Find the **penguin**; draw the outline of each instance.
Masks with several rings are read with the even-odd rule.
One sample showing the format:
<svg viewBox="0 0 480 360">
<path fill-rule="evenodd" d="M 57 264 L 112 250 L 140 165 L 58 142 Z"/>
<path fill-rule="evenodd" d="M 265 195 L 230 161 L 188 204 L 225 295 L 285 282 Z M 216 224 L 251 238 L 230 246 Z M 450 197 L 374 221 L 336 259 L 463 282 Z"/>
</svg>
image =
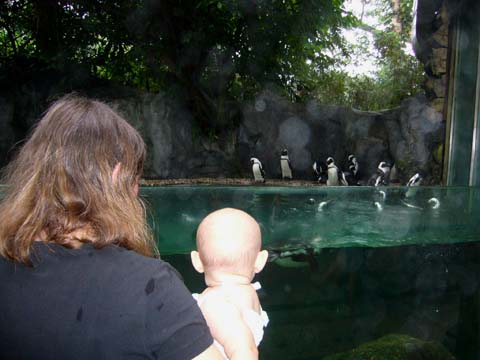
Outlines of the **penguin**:
<svg viewBox="0 0 480 360">
<path fill-rule="evenodd" d="M 250 162 L 252 166 L 252 170 L 255 182 L 265 182 L 265 173 L 262 166 L 261 162 L 256 158 L 252 157 L 250 160 Z"/>
<path fill-rule="evenodd" d="M 417 201 L 413 198 L 406 199 L 402 199 L 401 202 L 406 206 L 410 208 L 416 208 L 414 209 L 424 210 L 428 208 L 430 209 L 434 209 L 435 210 L 439 208 L 441 203 L 439 199 L 435 197 L 432 197 L 425 202 L 425 201 Z"/>
<path fill-rule="evenodd" d="M 325 163 L 321 161 L 315 161 L 312 166 L 312 167 L 315 177 L 319 183 L 326 183 L 327 177 L 327 167 Z"/>
<path fill-rule="evenodd" d="M 287 149 L 283 149 L 281 153 L 280 163 L 281 165 L 282 179 L 292 179 L 292 172 L 291 165 L 288 154 L 288 150 Z"/>
<path fill-rule="evenodd" d="M 318 262 L 315 256 L 321 252 L 321 249 L 316 249 L 306 244 L 291 245 L 287 243 L 287 245 L 275 248 L 268 248 L 268 261 L 273 262 L 280 266 L 289 268 L 310 267 L 311 270 L 318 270 Z"/>
<path fill-rule="evenodd" d="M 336 166 L 333 158 L 332 157 L 328 157 L 326 162 L 327 164 L 327 186 L 337 186 L 342 185 L 347 186 L 348 184 L 342 171 Z"/>
<path fill-rule="evenodd" d="M 416 174 L 412 176 L 406 184 L 407 188 L 407 190 L 404 195 L 405 198 L 409 198 L 414 196 L 416 192 L 416 187 L 418 187 L 421 183 L 423 179 L 422 175 L 420 173 L 416 173 Z"/>
<path fill-rule="evenodd" d="M 427 201 L 431 209 L 438 209 L 440 206 L 440 202 L 437 198 L 433 197 Z"/>
<path fill-rule="evenodd" d="M 317 209 L 318 212 L 322 212 L 323 211 L 329 207 L 333 200 L 327 200 L 325 201 L 321 201 L 318 206 Z"/>
<path fill-rule="evenodd" d="M 421 174 L 420 173 L 416 173 L 416 174 L 412 176 L 406 184 L 406 186 L 419 186 L 423 180 L 423 178 Z"/>
<path fill-rule="evenodd" d="M 387 162 L 383 161 L 381 161 L 378 166 L 377 169 L 376 174 L 371 177 L 368 183 L 368 185 L 373 186 L 385 186 L 389 184 L 390 166 Z"/>
<path fill-rule="evenodd" d="M 386 202 L 387 194 L 385 191 L 377 189 L 376 188 L 373 194 L 373 204 L 375 208 L 379 211 L 382 211 Z"/>
<path fill-rule="evenodd" d="M 358 169 L 359 171 L 359 166 L 358 162 L 356 158 L 353 154 L 349 154 L 347 160 L 348 160 L 348 164 L 349 170 L 352 165 L 353 165 L 353 168 L 351 170 L 355 178 L 357 177 Z"/>
<path fill-rule="evenodd" d="M 404 205 L 408 207 L 422 210 L 428 208 L 436 210 L 440 207 L 440 201 L 438 198 L 434 197 L 429 198 L 426 202 L 421 199 L 416 199 L 415 194 L 423 179 L 422 173 L 415 173 L 409 180 L 406 184 L 407 190 L 403 196 L 401 200 Z"/>
<path fill-rule="evenodd" d="M 352 162 L 348 167 L 348 171 L 344 172 L 344 176 L 346 181 L 347 181 L 348 185 L 360 185 L 357 179 L 355 174 L 356 172 L 355 166 Z"/>
<path fill-rule="evenodd" d="M 378 212 L 379 211 L 383 211 L 383 207 L 382 203 L 381 203 L 377 201 L 376 202 L 375 200 L 374 205 Z"/>
</svg>

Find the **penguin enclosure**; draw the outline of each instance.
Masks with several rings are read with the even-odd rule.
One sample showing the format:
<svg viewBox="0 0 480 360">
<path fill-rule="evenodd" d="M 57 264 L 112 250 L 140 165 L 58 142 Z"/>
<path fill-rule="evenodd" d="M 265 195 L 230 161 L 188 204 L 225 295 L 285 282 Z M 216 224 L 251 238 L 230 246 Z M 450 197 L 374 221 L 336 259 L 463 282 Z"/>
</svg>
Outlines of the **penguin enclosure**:
<svg viewBox="0 0 480 360">
<path fill-rule="evenodd" d="M 480 217 L 480 187 L 320 187 L 182 186 L 142 187 L 141 193 L 152 210 L 151 219 L 162 257 L 178 269 L 192 293 L 204 288 L 203 277 L 194 271 L 190 262 L 189 252 L 195 248 L 195 231 L 201 219 L 213 210 L 224 207 L 235 207 L 246 211 L 256 218 L 262 229 L 263 245 L 270 253 L 266 268 L 255 278 L 263 284 L 260 294 L 261 305 L 268 313 L 270 321 L 259 349 L 261 359 L 478 359 L 480 355 L 480 277 L 480 236 L 478 228 Z M 365 353 L 347 353 L 353 349 L 371 342 Z M 398 351 L 397 357 L 391 357 L 390 351 Z"/>
<path fill-rule="evenodd" d="M 161 256 L 178 270 L 192 294 L 204 290 L 204 277 L 193 270 L 189 254 L 195 247 L 195 230 L 204 216 L 222 207 L 236 207 L 250 213 L 261 225 L 264 248 L 269 251 L 268 264 L 255 278 L 262 283 L 259 298 L 270 319 L 258 351 L 261 360 L 480 360 L 480 0 L 241 0 L 152 1 L 148 0 L 7 0 L 0 5 L 0 169 L 8 165 L 50 103 L 71 91 L 109 103 L 141 134 L 147 148 L 140 190 Z"/>
</svg>

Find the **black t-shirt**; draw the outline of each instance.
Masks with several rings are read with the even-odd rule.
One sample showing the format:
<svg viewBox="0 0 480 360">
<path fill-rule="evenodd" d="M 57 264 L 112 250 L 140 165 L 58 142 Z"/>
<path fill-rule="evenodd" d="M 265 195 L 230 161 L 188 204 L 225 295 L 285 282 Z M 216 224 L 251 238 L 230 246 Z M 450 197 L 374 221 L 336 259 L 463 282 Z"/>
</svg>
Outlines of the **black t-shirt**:
<svg viewBox="0 0 480 360">
<path fill-rule="evenodd" d="M 33 267 L 27 267 L 0 257 L 0 359 L 87 359 L 91 360 L 112 359 L 190 359 L 198 355 L 213 343 L 208 327 L 196 303 L 173 268 L 161 260 L 148 258 L 116 246 L 108 246 L 98 251 L 90 245 L 84 245 L 81 249 L 73 250 L 54 244 L 36 243 L 32 252 Z"/>
</svg>

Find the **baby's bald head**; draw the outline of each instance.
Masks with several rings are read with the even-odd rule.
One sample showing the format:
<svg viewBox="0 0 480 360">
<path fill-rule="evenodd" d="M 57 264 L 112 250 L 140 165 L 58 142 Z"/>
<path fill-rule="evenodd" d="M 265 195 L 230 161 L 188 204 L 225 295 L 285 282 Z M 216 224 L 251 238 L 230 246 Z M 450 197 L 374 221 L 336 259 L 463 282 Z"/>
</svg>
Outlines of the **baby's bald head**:
<svg viewBox="0 0 480 360">
<path fill-rule="evenodd" d="M 261 248 L 261 230 L 254 218 L 245 212 L 237 209 L 229 208 L 225 208 L 213 212 L 203 219 L 198 228 L 196 238 L 198 251 L 205 271 L 221 269 L 227 271 L 241 272 L 248 271 L 252 271 L 257 256 Z"/>
</svg>

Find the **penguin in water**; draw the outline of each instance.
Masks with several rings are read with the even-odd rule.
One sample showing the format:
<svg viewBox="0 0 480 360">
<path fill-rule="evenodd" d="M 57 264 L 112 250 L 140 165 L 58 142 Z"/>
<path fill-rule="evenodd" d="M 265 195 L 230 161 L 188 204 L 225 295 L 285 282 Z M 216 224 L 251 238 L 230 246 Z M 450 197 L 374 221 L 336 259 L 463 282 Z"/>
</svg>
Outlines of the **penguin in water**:
<svg viewBox="0 0 480 360">
<path fill-rule="evenodd" d="M 280 163 L 281 165 L 282 179 L 292 179 L 292 170 L 291 165 L 288 154 L 288 150 L 287 149 L 283 149 L 281 153 Z"/>
<path fill-rule="evenodd" d="M 291 244 L 287 244 L 283 246 L 275 248 L 268 248 L 268 261 L 273 262 L 282 267 L 292 268 L 307 267 L 314 271 L 318 269 L 318 262 L 315 256 L 321 252 L 321 249 L 316 249 L 306 244 L 301 244 L 295 245 Z"/>
<path fill-rule="evenodd" d="M 420 173 L 416 173 L 416 174 L 412 176 L 406 184 L 407 190 L 403 196 L 402 203 L 408 207 L 413 208 L 419 209 L 423 210 L 424 208 L 437 209 L 440 207 L 440 202 L 437 198 L 433 197 L 428 199 L 426 203 L 418 205 L 418 200 L 415 200 L 416 191 L 423 181 L 423 177 Z"/>
<path fill-rule="evenodd" d="M 420 173 L 416 173 L 410 178 L 406 184 L 407 189 L 405 193 L 403 195 L 404 198 L 410 198 L 414 196 L 417 191 L 418 185 L 419 187 L 423 179 L 422 175 Z"/>
<path fill-rule="evenodd" d="M 265 182 L 265 173 L 262 166 L 261 162 L 256 158 L 252 157 L 250 160 L 250 162 L 252 166 L 252 170 L 255 182 Z"/>
<path fill-rule="evenodd" d="M 375 208 L 379 211 L 381 211 L 383 210 L 387 195 L 385 191 L 381 190 L 376 190 L 373 197 L 373 204 Z"/>
<path fill-rule="evenodd" d="M 422 175 L 420 173 L 416 173 L 416 174 L 412 176 L 406 184 L 406 186 L 410 187 L 415 186 L 419 186 L 421 183 L 423 179 Z"/>
<path fill-rule="evenodd" d="M 319 183 L 326 183 L 327 179 L 327 167 L 325 163 L 321 161 L 315 161 L 312 166 L 315 177 Z"/>
<path fill-rule="evenodd" d="M 347 186 L 348 184 L 342 171 L 336 166 L 333 158 L 332 157 L 328 157 L 326 162 L 327 164 L 327 186 L 337 186 L 342 185 Z"/>
<path fill-rule="evenodd" d="M 322 201 L 319 203 L 317 208 L 317 212 L 321 212 L 327 209 L 332 204 L 333 200 L 325 200 L 327 201 Z"/>
<path fill-rule="evenodd" d="M 378 166 L 377 169 L 376 174 L 371 177 L 368 183 L 368 185 L 373 186 L 384 186 L 389 185 L 390 166 L 387 162 L 383 161 L 381 161 Z"/>
</svg>

